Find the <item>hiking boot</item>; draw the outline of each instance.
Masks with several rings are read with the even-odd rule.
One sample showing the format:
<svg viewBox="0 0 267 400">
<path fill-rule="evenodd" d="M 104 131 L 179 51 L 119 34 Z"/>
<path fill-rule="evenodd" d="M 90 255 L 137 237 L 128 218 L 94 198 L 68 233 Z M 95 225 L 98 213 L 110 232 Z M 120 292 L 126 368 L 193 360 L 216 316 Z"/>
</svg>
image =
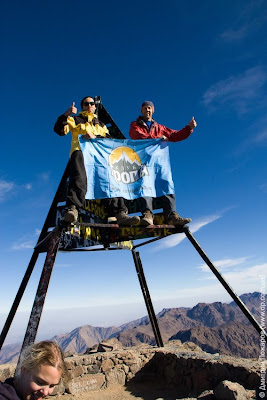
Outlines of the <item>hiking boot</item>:
<svg viewBox="0 0 267 400">
<path fill-rule="evenodd" d="M 153 221 L 154 217 L 152 213 L 148 210 L 146 210 L 143 214 L 143 216 L 140 222 L 140 226 L 146 226 L 153 225 Z"/>
<path fill-rule="evenodd" d="M 135 216 L 131 217 L 126 214 L 126 212 L 122 211 L 116 214 L 115 215 L 115 216 L 117 220 L 117 224 L 121 226 L 127 226 L 134 225 L 139 223 L 140 219 L 138 216 Z"/>
<path fill-rule="evenodd" d="M 190 218 L 183 218 L 176 212 L 172 212 L 168 215 L 167 220 L 167 224 L 170 225 L 179 226 L 183 226 L 188 223 L 192 221 L 191 220 Z"/>
<path fill-rule="evenodd" d="M 65 222 L 69 223 L 73 223 L 77 221 L 78 217 L 78 211 L 75 205 L 70 205 L 66 210 L 66 214 L 65 212 L 64 218 Z"/>
</svg>

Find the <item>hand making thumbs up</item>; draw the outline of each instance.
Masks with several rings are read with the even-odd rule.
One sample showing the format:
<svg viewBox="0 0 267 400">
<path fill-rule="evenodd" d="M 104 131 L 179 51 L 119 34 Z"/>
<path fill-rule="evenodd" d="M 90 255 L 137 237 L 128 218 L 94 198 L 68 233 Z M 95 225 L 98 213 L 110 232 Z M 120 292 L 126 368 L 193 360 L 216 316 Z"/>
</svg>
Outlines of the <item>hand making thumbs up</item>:
<svg viewBox="0 0 267 400">
<path fill-rule="evenodd" d="M 75 106 L 75 102 L 73 102 L 71 107 L 63 114 L 66 116 L 70 116 L 72 114 L 76 114 L 77 112 L 77 108 Z"/>
<path fill-rule="evenodd" d="M 194 118 L 193 116 L 188 124 L 191 129 L 192 129 L 196 128 L 197 124 Z"/>
</svg>

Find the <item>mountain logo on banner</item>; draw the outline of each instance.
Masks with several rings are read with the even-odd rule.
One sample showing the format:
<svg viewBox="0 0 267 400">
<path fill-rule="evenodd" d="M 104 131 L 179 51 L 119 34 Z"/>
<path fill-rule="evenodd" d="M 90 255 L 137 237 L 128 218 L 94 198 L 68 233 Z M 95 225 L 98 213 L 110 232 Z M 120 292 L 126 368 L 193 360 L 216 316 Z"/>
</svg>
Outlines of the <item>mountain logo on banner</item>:
<svg viewBox="0 0 267 400">
<path fill-rule="evenodd" d="M 118 147 L 111 152 L 109 158 L 109 162 L 113 176 L 117 182 L 121 182 L 125 184 L 133 183 L 137 181 L 145 175 L 149 175 L 147 168 L 145 164 L 142 165 L 139 155 L 130 147 L 122 146 L 123 147 Z"/>
</svg>

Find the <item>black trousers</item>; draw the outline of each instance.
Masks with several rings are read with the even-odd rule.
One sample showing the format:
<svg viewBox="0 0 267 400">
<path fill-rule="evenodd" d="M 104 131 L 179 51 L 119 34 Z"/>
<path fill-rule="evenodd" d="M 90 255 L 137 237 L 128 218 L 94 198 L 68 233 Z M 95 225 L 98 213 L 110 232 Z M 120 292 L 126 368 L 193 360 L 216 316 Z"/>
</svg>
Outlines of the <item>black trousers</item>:
<svg viewBox="0 0 267 400">
<path fill-rule="evenodd" d="M 70 160 L 70 171 L 69 186 L 67 195 L 66 206 L 75 205 L 77 209 L 82 208 L 87 190 L 87 177 L 84 165 L 84 160 L 82 152 L 83 151 L 77 150 L 72 153 Z M 119 212 L 123 211 L 127 213 L 128 210 L 124 203 L 124 199 L 120 197 L 117 198 L 105 199 L 109 215 L 112 216 Z"/>
<path fill-rule="evenodd" d="M 66 206 L 75 205 L 77 209 L 81 208 L 83 205 L 87 188 L 87 178 L 85 169 L 84 164 L 84 160 L 82 152 L 83 151 L 77 150 L 72 153 L 70 160 L 70 171 L 69 186 L 67 195 Z"/>
<path fill-rule="evenodd" d="M 175 195 L 171 194 L 167 195 L 166 195 L 159 198 L 162 206 L 164 215 L 167 217 L 171 212 L 176 211 L 175 202 Z M 143 214 L 145 210 L 149 210 L 152 214 L 153 212 L 153 199 L 150 197 L 144 197 L 139 199 L 139 202 L 140 210 Z"/>
<path fill-rule="evenodd" d="M 108 212 L 109 216 L 113 216 L 117 213 L 122 212 L 128 213 L 128 210 L 126 206 L 125 207 L 124 199 L 121 197 L 116 197 L 118 198 L 105 199 Z"/>
</svg>

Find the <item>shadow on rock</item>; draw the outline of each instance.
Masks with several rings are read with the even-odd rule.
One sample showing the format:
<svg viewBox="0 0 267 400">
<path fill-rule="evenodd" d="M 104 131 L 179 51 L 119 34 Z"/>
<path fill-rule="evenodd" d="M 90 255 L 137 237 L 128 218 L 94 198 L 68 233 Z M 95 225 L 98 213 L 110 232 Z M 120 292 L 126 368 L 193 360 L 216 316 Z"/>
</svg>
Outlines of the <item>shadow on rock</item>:
<svg viewBox="0 0 267 400">
<path fill-rule="evenodd" d="M 161 399 L 168 400 L 190 398 L 199 398 L 207 400 L 215 399 L 213 391 L 222 381 L 227 380 L 238 383 L 247 389 L 254 390 L 257 386 L 259 382 L 259 375 L 253 371 L 249 370 L 241 365 L 235 365 L 216 359 L 200 359 L 189 357 L 180 357 L 175 354 L 169 353 L 166 354 L 158 352 L 147 363 L 141 370 L 137 372 L 133 378 L 127 382 L 125 386 L 129 392 L 136 397 L 141 397 L 145 400 L 152 400 Z"/>
</svg>

